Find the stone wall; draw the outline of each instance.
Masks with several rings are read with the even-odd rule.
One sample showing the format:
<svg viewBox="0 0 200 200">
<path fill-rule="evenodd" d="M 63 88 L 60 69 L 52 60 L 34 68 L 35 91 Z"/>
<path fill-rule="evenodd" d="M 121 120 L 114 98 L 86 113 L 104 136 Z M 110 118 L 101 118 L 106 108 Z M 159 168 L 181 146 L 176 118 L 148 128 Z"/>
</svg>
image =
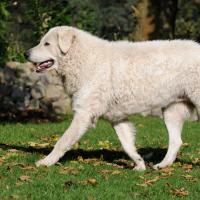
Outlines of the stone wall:
<svg viewBox="0 0 200 200">
<path fill-rule="evenodd" d="M 63 88 L 62 83 L 56 72 L 53 69 L 51 72 L 40 74 L 34 72 L 34 68 L 32 64 L 28 63 L 8 62 L 4 68 L 0 68 L 0 112 L 16 112 L 34 111 L 38 110 L 48 114 L 49 113 L 65 114 L 71 111 L 70 98 L 66 94 Z"/>
</svg>

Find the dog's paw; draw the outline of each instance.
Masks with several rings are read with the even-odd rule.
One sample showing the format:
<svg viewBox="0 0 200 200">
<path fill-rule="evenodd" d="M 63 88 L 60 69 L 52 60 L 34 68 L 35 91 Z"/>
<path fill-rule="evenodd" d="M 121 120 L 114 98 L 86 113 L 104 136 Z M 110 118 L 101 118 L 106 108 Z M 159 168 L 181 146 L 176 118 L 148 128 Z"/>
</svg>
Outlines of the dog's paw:
<svg viewBox="0 0 200 200">
<path fill-rule="evenodd" d="M 153 169 L 157 170 L 167 167 L 168 165 L 160 163 L 159 163 L 155 165 L 154 164 Z"/>
<path fill-rule="evenodd" d="M 143 164 L 137 165 L 134 167 L 134 170 L 138 171 L 142 171 L 146 170 L 146 168 L 145 164 L 141 163 Z"/>
<path fill-rule="evenodd" d="M 47 158 L 43 159 L 42 159 L 38 161 L 35 163 L 37 167 L 42 166 L 47 166 L 48 167 L 56 163 L 54 162 L 49 159 L 45 159 Z"/>
</svg>

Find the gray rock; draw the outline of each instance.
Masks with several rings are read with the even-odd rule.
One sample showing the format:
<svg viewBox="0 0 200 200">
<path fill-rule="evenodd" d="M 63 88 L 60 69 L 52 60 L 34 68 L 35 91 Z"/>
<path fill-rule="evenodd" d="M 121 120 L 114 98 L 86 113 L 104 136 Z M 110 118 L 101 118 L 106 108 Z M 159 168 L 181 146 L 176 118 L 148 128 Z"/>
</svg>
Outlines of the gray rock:
<svg viewBox="0 0 200 200">
<path fill-rule="evenodd" d="M 0 68 L 0 103 L 2 111 L 3 108 L 16 110 L 21 111 L 25 111 L 30 109 L 33 110 L 37 110 L 39 109 L 47 113 L 51 111 L 61 114 L 65 114 L 67 112 L 71 112 L 71 105 L 69 97 L 66 95 L 60 78 L 54 70 L 46 73 L 39 74 L 35 72 L 35 67 L 30 63 L 8 62 L 4 68 Z"/>
<path fill-rule="evenodd" d="M 61 91 L 59 87 L 55 85 L 49 84 L 46 88 L 46 93 L 45 98 L 46 98 L 52 101 L 56 101 L 59 100 L 59 99 L 61 95 Z"/>
<path fill-rule="evenodd" d="M 14 86 L 12 90 L 11 98 L 15 101 L 19 101 L 23 102 L 24 98 L 25 98 L 25 94 L 23 90 L 23 87 L 18 86 L 20 87 Z"/>
<path fill-rule="evenodd" d="M 72 112 L 71 107 L 71 101 L 68 97 L 68 99 L 61 99 L 55 102 L 53 102 L 53 109 L 56 113 L 61 114 L 71 113 Z"/>
<path fill-rule="evenodd" d="M 38 83 L 34 85 L 33 86 L 31 90 L 31 94 L 34 99 L 40 99 L 45 96 L 45 87 L 42 83 Z"/>
<path fill-rule="evenodd" d="M 31 110 L 38 110 L 40 108 L 40 104 L 38 99 L 32 99 L 30 102 L 28 109 Z"/>
</svg>

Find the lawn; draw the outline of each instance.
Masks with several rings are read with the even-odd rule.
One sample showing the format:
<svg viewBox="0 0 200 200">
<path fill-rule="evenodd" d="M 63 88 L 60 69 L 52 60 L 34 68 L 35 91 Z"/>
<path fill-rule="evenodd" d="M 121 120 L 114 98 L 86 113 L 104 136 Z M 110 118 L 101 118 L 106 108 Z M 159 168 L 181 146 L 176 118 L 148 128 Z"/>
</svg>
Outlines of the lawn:
<svg viewBox="0 0 200 200">
<path fill-rule="evenodd" d="M 28 199 L 51 200 L 61 199 L 92 200 L 99 199 L 106 200 L 125 199 L 123 200 L 134 199 L 156 199 L 160 200 L 173 199 L 199 199 L 200 195 L 200 124 L 197 122 L 187 122 L 184 127 L 183 132 L 183 140 L 184 144 L 180 151 L 177 159 L 173 166 L 159 171 L 156 171 L 151 168 L 152 164 L 160 161 L 166 153 L 167 143 L 167 134 L 162 120 L 157 118 L 147 117 L 135 116 L 130 118 L 137 128 L 137 147 L 139 151 L 144 158 L 148 167 L 146 171 L 142 172 L 133 171 L 133 164 L 123 151 L 119 142 L 110 124 L 104 121 L 100 120 L 95 128 L 90 130 L 58 164 L 49 168 L 43 167 L 36 168 L 34 162 L 48 154 L 59 137 L 70 124 L 71 117 L 68 117 L 65 121 L 53 123 L 52 122 L 40 124 L 28 123 L 0 123 L 0 200 L 15 199 Z"/>
</svg>

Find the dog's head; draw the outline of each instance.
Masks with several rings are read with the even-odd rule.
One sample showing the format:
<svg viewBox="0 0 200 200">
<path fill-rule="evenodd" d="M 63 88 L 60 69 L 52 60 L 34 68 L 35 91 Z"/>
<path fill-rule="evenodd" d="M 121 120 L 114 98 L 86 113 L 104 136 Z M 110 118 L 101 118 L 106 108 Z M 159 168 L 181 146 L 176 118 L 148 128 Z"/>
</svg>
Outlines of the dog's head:
<svg viewBox="0 0 200 200">
<path fill-rule="evenodd" d="M 59 60 L 62 59 L 62 56 L 66 55 L 74 42 L 75 38 L 76 38 L 75 34 L 75 30 L 73 28 L 65 26 L 60 26 L 62 27 L 56 27 L 49 30 L 41 40 L 39 44 L 36 46 L 27 51 L 26 51 L 24 55 L 26 59 L 35 64 L 36 68 L 36 72 L 42 72 L 59 67 Z"/>
</svg>

